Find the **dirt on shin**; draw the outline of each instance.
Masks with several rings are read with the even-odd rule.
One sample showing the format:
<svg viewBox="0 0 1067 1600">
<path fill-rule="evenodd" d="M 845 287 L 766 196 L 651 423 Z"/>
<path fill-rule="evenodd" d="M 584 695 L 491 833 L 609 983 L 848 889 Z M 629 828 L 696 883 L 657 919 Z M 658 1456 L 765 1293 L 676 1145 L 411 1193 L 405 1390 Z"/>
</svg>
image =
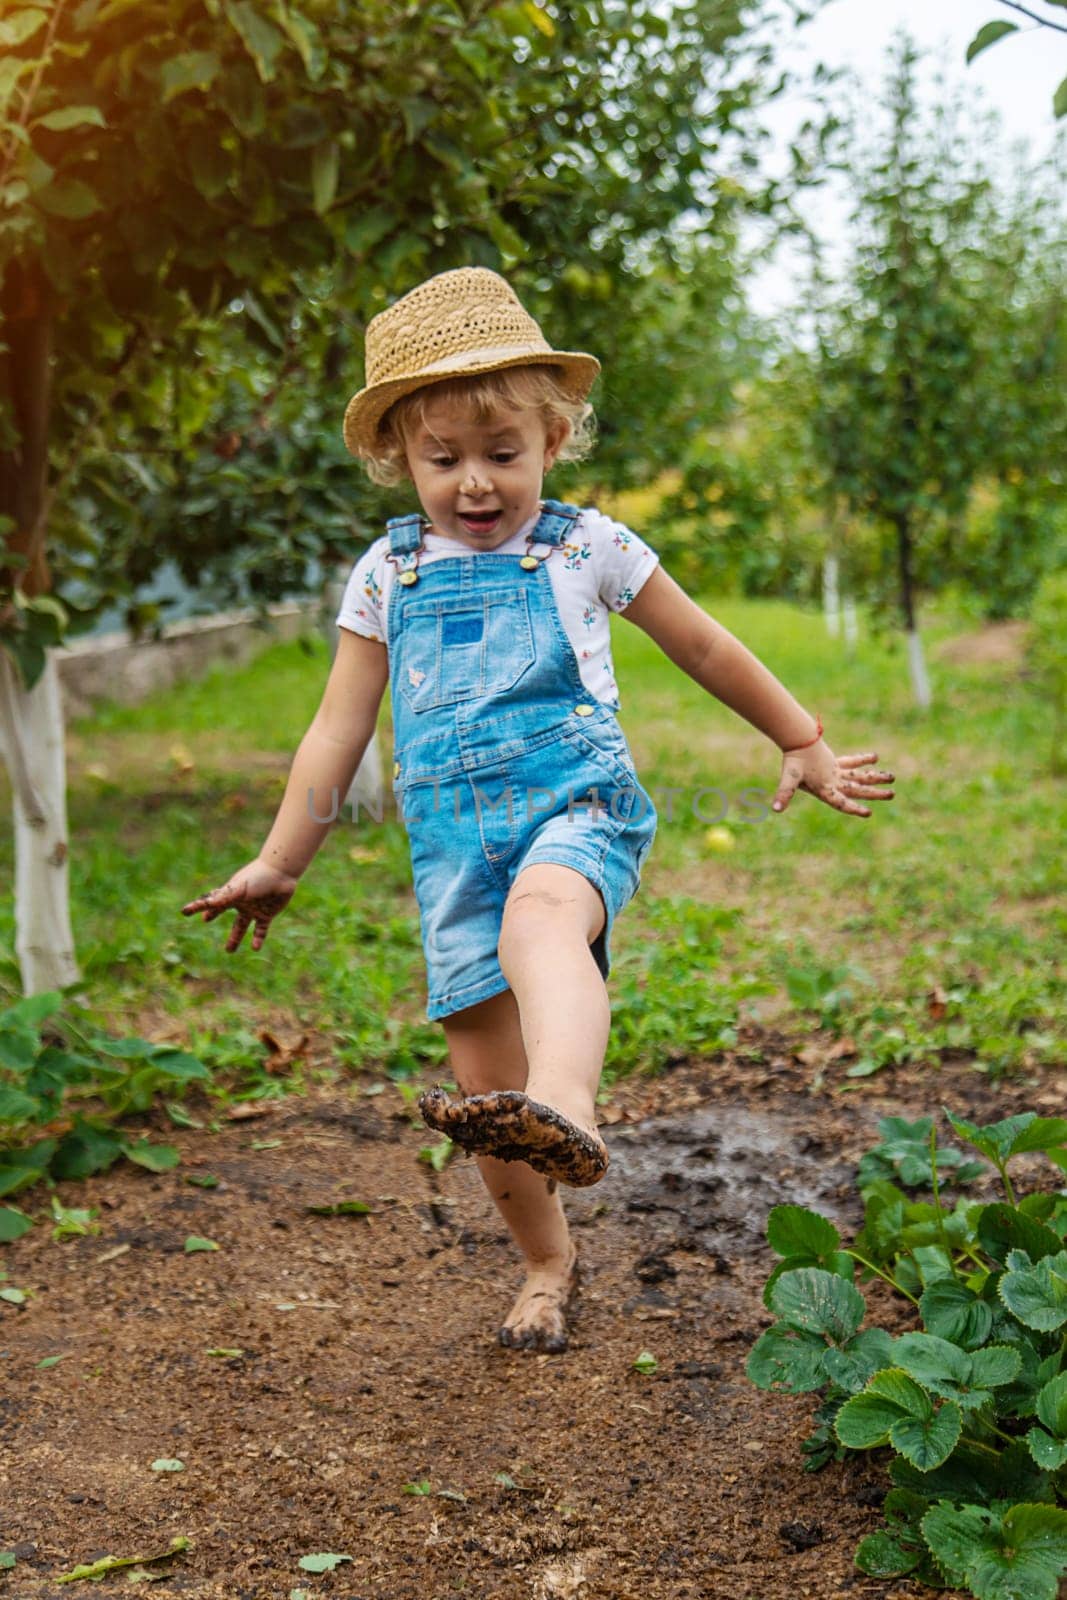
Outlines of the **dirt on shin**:
<svg viewBox="0 0 1067 1600">
<path fill-rule="evenodd" d="M 0 1304 L 0 1548 L 17 1554 L 0 1590 L 18 1600 L 131 1593 L 124 1570 L 85 1590 L 56 1578 L 104 1555 L 151 1555 L 185 1535 L 189 1550 L 153 1567 L 153 1594 L 193 1600 L 288 1600 L 294 1591 L 349 1600 L 860 1600 L 912 1600 L 931 1591 L 864 1578 L 851 1563 L 856 1542 L 875 1526 L 887 1479 L 876 1456 L 805 1475 L 799 1462 L 813 1401 L 760 1394 L 743 1377 L 747 1350 L 770 1319 L 759 1298 L 771 1259 L 763 1241 L 766 1211 L 784 1199 L 813 1205 L 849 1227 L 859 1221 L 853 1169 L 883 1114 L 921 1115 L 942 1103 L 986 1120 L 1055 1099 L 1053 1080 L 997 1092 L 968 1065 L 881 1075 L 843 1096 L 830 1082 L 813 1093 L 811 1069 L 765 1036 L 756 1050 L 621 1086 L 604 1114 L 612 1162 L 603 1184 L 569 1195 L 584 1284 L 566 1355 L 534 1355 L 499 1348 L 494 1335 L 519 1283 L 518 1265 L 471 1161 L 459 1157 L 438 1176 L 416 1156 L 429 1137 L 391 1091 L 370 1099 L 359 1084 L 266 1105 L 255 1118 L 176 1136 L 184 1163 L 164 1176 L 129 1167 L 57 1192 L 65 1205 L 98 1207 L 99 1234 L 53 1243 L 41 1193 L 23 1197 L 43 1220 L 2 1255 L 9 1283 L 28 1291 L 24 1307 Z M 352 1558 L 317 1576 L 299 1568 L 300 1558 L 325 1552 Z M 372 1215 L 317 1215 L 308 1208 L 366 1201 Z M 866 1293 L 885 1321 L 903 1315 L 874 1289 Z M 647 1350 L 658 1364 L 650 1375 L 632 1365 Z M 220 1248 L 186 1253 L 194 1235 Z M 183 1462 L 183 1471 L 152 1470 L 161 1459 Z"/>
</svg>

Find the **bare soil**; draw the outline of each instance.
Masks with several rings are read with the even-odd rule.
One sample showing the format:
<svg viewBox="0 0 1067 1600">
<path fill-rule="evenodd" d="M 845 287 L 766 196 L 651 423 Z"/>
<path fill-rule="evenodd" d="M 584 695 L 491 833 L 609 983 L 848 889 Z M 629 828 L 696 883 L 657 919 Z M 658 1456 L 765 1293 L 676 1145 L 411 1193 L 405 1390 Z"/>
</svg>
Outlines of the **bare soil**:
<svg viewBox="0 0 1067 1600">
<path fill-rule="evenodd" d="M 162 1176 L 126 1165 L 88 1183 L 59 1186 L 64 1205 L 99 1207 L 99 1235 L 53 1243 L 41 1193 L 22 1198 L 43 1220 L 3 1255 L 9 1281 L 31 1292 L 23 1309 L 0 1303 L 0 1547 L 18 1555 L 0 1590 L 18 1600 L 59 1600 L 83 1591 L 56 1581 L 80 1562 L 158 1552 L 184 1534 L 190 1550 L 150 1568 L 158 1593 L 196 1600 L 288 1600 L 293 1590 L 345 1600 L 846 1600 L 912 1600 L 931 1591 L 864 1578 L 851 1564 L 857 1540 L 877 1525 L 886 1472 L 876 1455 L 807 1475 L 799 1465 L 812 1399 L 761 1395 L 743 1377 L 747 1349 L 770 1319 L 759 1296 L 771 1260 L 762 1233 L 769 1206 L 786 1199 L 814 1205 L 852 1227 L 859 1219 L 853 1165 L 889 1111 L 920 1115 L 942 1102 L 979 1119 L 1059 1106 L 1053 1078 L 998 1089 L 965 1063 L 882 1074 L 843 1093 L 842 1065 L 809 1046 L 799 1060 L 776 1035 L 755 1033 L 716 1062 L 681 1062 L 659 1079 L 624 1082 L 603 1111 L 612 1163 L 604 1183 L 569 1197 L 585 1278 L 569 1352 L 551 1357 L 500 1349 L 494 1337 L 519 1280 L 516 1260 L 471 1162 L 458 1158 L 439 1176 L 417 1156 L 428 1141 L 391 1087 L 373 1098 L 359 1082 L 255 1107 L 256 1117 L 177 1136 L 183 1165 Z M 324 1551 L 353 1558 L 322 1576 L 300 1571 L 299 1558 Z M 315 1216 L 309 1206 L 365 1200 L 372 1216 Z M 122 1570 L 88 1592 L 130 1593 Z M 891 1322 L 902 1313 L 873 1289 L 868 1302 Z M 218 1252 L 185 1253 L 191 1235 L 215 1240 Z M 659 1364 L 647 1377 L 632 1362 L 647 1349 Z M 152 1471 L 158 1458 L 180 1459 L 183 1472 Z M 220 1181 L 212 1190 L 188 1181 L 210 1173 Z"/>
</svg>

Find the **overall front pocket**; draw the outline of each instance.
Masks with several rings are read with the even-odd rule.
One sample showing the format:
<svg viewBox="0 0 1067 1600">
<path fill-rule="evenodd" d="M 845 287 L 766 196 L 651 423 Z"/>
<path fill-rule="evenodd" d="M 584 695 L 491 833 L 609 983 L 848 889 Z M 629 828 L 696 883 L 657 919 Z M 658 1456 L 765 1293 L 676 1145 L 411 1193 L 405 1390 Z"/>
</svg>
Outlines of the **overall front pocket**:
<svg viewBox="0 0 1067 1600">
<path fill-rule="evenodd" d="M 408 706 L 414 713 L 450 706 L 503 692 L 512 687 L 534 662 L 534 648 L 527 590 L 517 588 L 458 599 L 425 600 L 405 603 L 400 625 L 395 679 Z"/>
</svg>

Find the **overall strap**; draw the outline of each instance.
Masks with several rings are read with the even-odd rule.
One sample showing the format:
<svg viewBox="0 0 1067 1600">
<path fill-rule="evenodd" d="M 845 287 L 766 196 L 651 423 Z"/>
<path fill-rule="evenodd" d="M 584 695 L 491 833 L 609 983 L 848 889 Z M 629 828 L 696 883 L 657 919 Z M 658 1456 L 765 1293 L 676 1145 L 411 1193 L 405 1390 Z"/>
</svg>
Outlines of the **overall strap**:
<svg viewBox="0 0 1067 1600">
<path fill-rule="evenodd" d="M 570 535 L 577 520 L 581 513 L 580 508 L 571 504 L 547 499 L 542 502 L 542 515 L 528 538 L 528 546 L 536 543 L 558 546 Z"/>
<path fill-rule="evenodd" d="M 424 520 L 420 514 L 410 514 L 389 519 L 386 526 L 390 545 L 390 555 L 395 556 L 408 555 L 419 549 L 422 543 Z"/>
</svg>

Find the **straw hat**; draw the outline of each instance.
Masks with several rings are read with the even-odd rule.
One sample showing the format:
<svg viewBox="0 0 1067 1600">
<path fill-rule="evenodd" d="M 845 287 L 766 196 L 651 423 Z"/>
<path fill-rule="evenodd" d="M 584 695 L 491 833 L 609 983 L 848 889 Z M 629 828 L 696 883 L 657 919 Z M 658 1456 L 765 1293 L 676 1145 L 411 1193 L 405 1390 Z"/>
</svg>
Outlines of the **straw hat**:
<svg viewBox="0 0 1067 1600">
<path fill-rule="evenodd" d="M 601 367 L 590 354 L 554 351 L 504 278 L 485 267 L 451 270 L 428 279 L 371 320 L 367 327 L 365 344 L 366 386 L 350 399 L 344 417 L 344 440 L 353 455 L 372 454 L 381 420 L 394 401 L 428 384 L 520 365 L 544 365 L 558 368 L 561 386 L 578 401 L 585 398 Z"/>
</svg>

